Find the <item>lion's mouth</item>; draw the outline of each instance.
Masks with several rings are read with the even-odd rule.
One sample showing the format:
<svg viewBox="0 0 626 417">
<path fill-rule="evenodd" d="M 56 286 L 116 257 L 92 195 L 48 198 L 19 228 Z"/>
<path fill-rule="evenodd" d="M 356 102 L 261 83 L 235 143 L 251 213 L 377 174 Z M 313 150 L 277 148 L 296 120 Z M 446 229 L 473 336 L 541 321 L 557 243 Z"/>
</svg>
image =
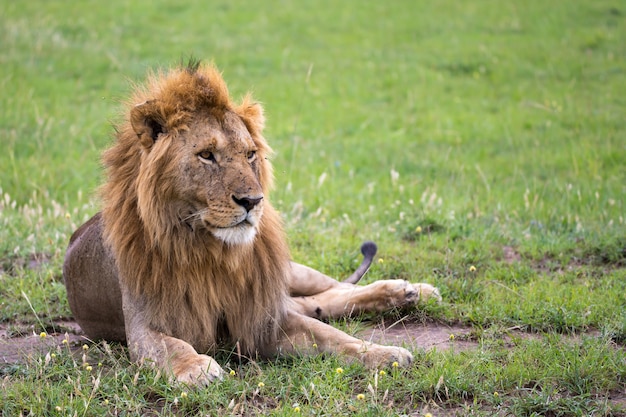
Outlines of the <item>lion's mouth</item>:
<svg viewBox="0 0 626 417">
<path fill-rule="evenodd" d="M 230 245 L 242 245 L 252 243 L 256 235 L 257 230 L 256 228 L 249 219 L 245 219 L 234 225 L 229 227 L 207 227 L 210 232 L 218 239 Z"/>
<path fill-rule="evenodd" d="M 234 225 L 224 226 L 218 226 L 212 225 L 208 222 L 204 221 L 208 229 L 212 229 L 225 230 L 242 228 L 254 227 L 254 223 L 250 222 L 248 218 L 246 218 L 235 224 Z"/>
<path fill-rule="evenodd" d="M 236 229 L 241 228 L 243 229 L 251 227 L 255 227 L 258 223 L 258 216 L 257 216 L 250 212 L 249 212 L 244 215 L 240 216 L 232 220 L 231 224 L 224 226 L 220 226 L 211 223 L 208 219 L 204 219 L 205 224 L 207 228 L 222 229 Z"/>
<path fill-rule="evenodd" d="M 192 233 L 197 233 L 200 229 L 204 229 L 220 240 L 231 245 L 238 245 L 251 243 L 256 235 L 258 226 L 262 212 L 258 210 L 251 211 L 232 218 L 225 224 L 217 219 L 212 219 L 207 208 L 193 212 L 196 213 L 183 217 L 182 221 L 186 223 Z"/>
</svg>

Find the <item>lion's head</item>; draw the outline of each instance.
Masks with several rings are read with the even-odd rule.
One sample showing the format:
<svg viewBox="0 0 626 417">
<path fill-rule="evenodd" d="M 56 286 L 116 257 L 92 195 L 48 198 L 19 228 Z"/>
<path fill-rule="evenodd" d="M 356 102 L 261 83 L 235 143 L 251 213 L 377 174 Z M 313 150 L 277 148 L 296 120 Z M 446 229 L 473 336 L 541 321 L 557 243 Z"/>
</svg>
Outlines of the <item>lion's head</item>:
<svg viewBox="0 0 626 417">
<path fill-rule="evenodd" d="M 191 66 L 169 75 L 166 81 L 157 82 L 153 77 L 152 84 L 158 84 L 158 90 L 150 92 L 146 100 L 133 106 L 130 112 L 131 140 L 136 140 L 140 153 L 137 184 L 138 208 L 144 224 L 167 228 L 174 218 L 193 230 L 204 228 L 229 245 L 249 244 L 255 237 L 263 211 L 264 198 L 271 183 L 271 166 L 266 160 L 270 149 L 261 135 L 264 120 L 261 107 L 247 96 L 241 105 L 231 103 L 224 82 L 215 68 Z M 155 211 L 154 207 L 168 206 L 168 212 Z M 160 236 L 164 231 L 153 230 L 154 237 Z"/>
<path fill-rule="evenodd" d="M 123 285 L 138 294 L 151 294 L 154 326 L 204 346 L 204 341 L 215 340 L 216 328 L 193 327 L 171 317 L 172 311 L 180 311 L 182 299 L 190 309 L 205 308 L 204 312 L 190 310 L 187 316 L 201 318 L 198 322 L 211 326 L 228 315 L 254 314 L 240 311 L 245 300 L 264 307 L 240 329 L 228 328 L 240 340 L 248 340 L 247 346 L 256 346 L 255 338 L 264 337 L 252 329 L 264 328 L 274 332 L 276 326 L 267 324 L 268 317 L 280 318 L 283 312 L 289 254 L 278 215 L 269 202 L 268 195 L 272 182 L 272 169 L 268 157 L 271 151 L 262 135 L 264 118 L 261 106 L 246 95 L 240 105 L 232 102 L 220 73 L 213 66 L 192 65 L 152 75 L 144 87 L 137 87 L 127 106 L 124 121 L 117 129 L 117 141 L 103 154 L 108 178 L 102 189 L 104 236 L 114 253 Z"/>
</svg>

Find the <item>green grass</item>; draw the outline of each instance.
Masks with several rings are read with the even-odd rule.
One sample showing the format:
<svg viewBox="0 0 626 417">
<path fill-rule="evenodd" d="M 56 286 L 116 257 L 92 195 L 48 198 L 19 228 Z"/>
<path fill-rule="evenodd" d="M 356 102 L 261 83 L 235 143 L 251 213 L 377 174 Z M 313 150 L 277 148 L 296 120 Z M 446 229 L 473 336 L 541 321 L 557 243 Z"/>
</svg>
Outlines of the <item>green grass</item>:
<svg viewBox="0 0 626 417">
<path fill-rule="evenodd" d="M 99 153 L 110 143 L 120 107 L 132 81 L 140 81 L 149 69 L 172 65 L 191 54 L 220 66 L 235 98 L 250 90 L 263 102 L 268 119 L 266 136 L 276 152 L 274 204 L 283 213 L 295 259 L 335 276 L 346 276 L 358 263 L 358 243 L 369 238 L 380 244 L 379 261 L 366 280 L 395 277 L 432 283 L 440 288 L 445 302 L 404 313 L 410 319 L 469 325 L 476 350 L 417 352 L 414 366 L 382 375 L 334 358 L 298 358 L 238 366 L 226 351 L 222 358 L 237 374 L 200 392 L 183 390 L 152 371 L 127 363 L 123 347 L 94 345 L 88 351 L 104 364 L 86 372 L 82 359 L 51 343 L 55 359 L 35 358 L 25 363 L 1 365 L 0 415 L 152 413 L 166 414 L 297 414 L 356 415 L 437 414 L 531 416 L 622 415 L 626 375 L 624 348 L 626 341 L 626 121 L 626 7 L 618 1 L 434 2 L 313 2 L 269 1 L 253 6 L 245 2 L 154 2 L 138 4 L 113 0 L 109 2 L 0 2 L 0 321 L 11 333 L 53 331 L 58 318 L 71 317 L 60 275 L 64 252 L 71 232 L 99 208 L 96 190 L 102 179 Z"/>
</svg>

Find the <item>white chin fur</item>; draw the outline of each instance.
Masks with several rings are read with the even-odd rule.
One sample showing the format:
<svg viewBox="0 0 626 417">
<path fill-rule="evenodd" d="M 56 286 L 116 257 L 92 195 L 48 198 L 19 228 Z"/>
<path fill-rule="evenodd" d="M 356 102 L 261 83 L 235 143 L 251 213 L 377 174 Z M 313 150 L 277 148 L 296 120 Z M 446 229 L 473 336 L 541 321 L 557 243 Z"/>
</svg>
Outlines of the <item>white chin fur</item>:
<svg viewBox="0 0 626 417">
<path fill-rule="evenodd" d="M 257 231 L 255 227 L 251 225 L 247 227 L 237 226 L 229 228 L 221 228 L 215 229 L 211 231 L 215 237 L 230 245 L 243 245 L 251 243 L 254 239 Z"/>
</svg>

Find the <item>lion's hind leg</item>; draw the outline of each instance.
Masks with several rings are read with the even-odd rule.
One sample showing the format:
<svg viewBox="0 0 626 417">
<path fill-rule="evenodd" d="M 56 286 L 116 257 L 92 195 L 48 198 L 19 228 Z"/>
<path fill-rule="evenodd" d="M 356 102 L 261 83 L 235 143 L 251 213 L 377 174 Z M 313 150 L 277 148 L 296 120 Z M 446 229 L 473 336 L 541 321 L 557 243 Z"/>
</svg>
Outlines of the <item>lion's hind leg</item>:
<svg viewBox="0 0 626 417">
<path fill-rule="evenodd" d="M 360 286 L 343 283 L 314 295 L 293 297 L 298 311 L 303 314 L 319 319 L 337 318 L 356 315 L 369 312 L 383 312 L 399 307 L 409 306 L 433 298 L 441 301 L 438 289 L 429 284 L 421 283 L 413 284 L 403 280 L 381 280 L 368 285 Z"/>
<path fill-rule="evenodd" d="M 104 243 L 102 235 L 102 224 L 101 215 L 99 212 L 78 229 L 72 236 L 65 257 L 63 267 L 63 275 L 69 304 L 74 317 L 87 336 L 92 340 L 125 341 L 126 337 L 122 305 L 122 298 L 118 276 L 118 270 L 113 255 Z"/>
</svg>

